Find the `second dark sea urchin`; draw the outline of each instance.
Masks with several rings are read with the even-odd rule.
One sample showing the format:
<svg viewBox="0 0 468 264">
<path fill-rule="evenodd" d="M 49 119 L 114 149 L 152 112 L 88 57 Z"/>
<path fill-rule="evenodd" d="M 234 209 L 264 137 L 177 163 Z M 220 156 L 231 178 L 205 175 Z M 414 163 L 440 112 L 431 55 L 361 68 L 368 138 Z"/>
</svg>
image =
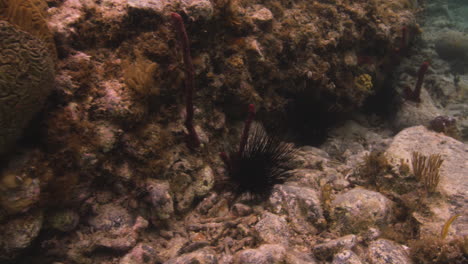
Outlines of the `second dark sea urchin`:
<svg viewBox="0 0 468 264">
<path fill-rule="evenodd" d="M 290 177 L 289 168 L 294 152 L 292 145 L 281 141 L 279 137 L 275 136 L 269 136 L 260 124 L 252 123 L 255 112 L 253 105 L 249 105 L 249 114 L 246 120 L 238 151 L 233 151 L 228 155 L 223 152 L 221 156 L 226 165 L 228 174 L 229 185 L 233 187 L 232 191 L 238 195 L 244 194 L 248 194 L 251 198 L 262 199 L 266 198 L 270 195 L 274 185 L 283 183 Z"/>
</svg>

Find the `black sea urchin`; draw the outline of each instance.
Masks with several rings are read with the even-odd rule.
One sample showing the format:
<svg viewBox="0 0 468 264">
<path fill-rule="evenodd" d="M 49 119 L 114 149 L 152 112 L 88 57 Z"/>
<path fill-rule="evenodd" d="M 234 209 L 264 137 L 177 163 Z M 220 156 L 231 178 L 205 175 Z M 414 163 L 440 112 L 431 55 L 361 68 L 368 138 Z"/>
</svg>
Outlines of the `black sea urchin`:
<svg viewBox="0 0 468 264">
<path fill-rule="evenodd" d="M 253 106 L 249 106 L 249 116 L 246 121 L 244 131 L 239 148 L 239 151 L 230 153 L 229 157 L 223 153 L 221 155 L 227 167 L 229 179 L 230 183 L 234 186 L 234 192 L 238 194 L 248 194 L 253 198 L 265 198 L 269 196 L 274 185 L 284 183 L 289 177 L 288 166 L 293 157 L 293 147 L 289 144 L 283 142 L 276 136 L 270 136 L 266 133 L 261 125 L 254 123 L 252 129 L 250 129 L 253 117 Z"/>
</svg>

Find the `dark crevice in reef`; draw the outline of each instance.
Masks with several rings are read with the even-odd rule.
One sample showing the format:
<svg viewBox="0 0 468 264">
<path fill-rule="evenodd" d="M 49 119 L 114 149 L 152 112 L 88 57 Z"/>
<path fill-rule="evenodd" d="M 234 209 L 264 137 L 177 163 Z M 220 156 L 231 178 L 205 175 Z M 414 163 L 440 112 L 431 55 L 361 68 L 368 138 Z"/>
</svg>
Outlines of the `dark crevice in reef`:
<svg viewBox="0 0 468 264">
<path fill-rule="evenodd" d="M 30 121 L 23 134 L 18 141 L 18 145 L 25 148 L 31 148 L 42 147 L 44 141 L 43 140 L 45 137 L 45 133 L 43 129 L 44 125 L 45 115 L 46 115 L 45 111 L 41 111 Z"/>
<path fill-rule="evenodd" d="M 299 104 L 292 106 L 290 110 L 292 113 L 289 120 L 287 121 L 290 127 L 289 137 L 291 137 L 297 145 L 308 145 L 317 147 L 324 143 L 328 137 L 328 134 L 331 129 L 339 123 L 346 119 L 342 113 L 330 112 L 323 108 L 316 102 L 315 102 L 305 109 Z"/>
<path fill-rule="evenodd" d="M 39 235 L 26 250 L 22 252 L 21 256 L 17 259 L 15 261 L 16 264 L 25 264 L 29 263 L 42 264 L 47 264 L 52 263 L 59 260 L 59 258 L 52 256 L 47 256 L 42 253 L 52 245 L 47 245 L 46 240 L 51 239 L 53 235 L 57 235 L 56 232 L 51 233 L 46 231 L 42 231 Z M 12 262 L 1 262 L 0 260 L 0 264 L 6 264 Z"/>
<path fill-rule="evenodd" d="M 364 102 L 362 109 L 364 114 L 370 115 L 371 114 L 375 114 L 381 117 L 385 120 L 392 120 L 397 112 L 400 102 L 397 91 L 394 88 L 394 78 L 390 76 L 383 82 L 383 85 L 373 94 L 368 97 Z"/>
<path fill-rule="evenodd" d="M 31 149 L 41 148 L 45 147 L 44 144 L 45 133 L 44 129 L 44 122 L 46 113 L 44 109 L 42 111 L 36 114 L 32 119 L 24 130 L 23 133 L 19 138 L 16 143 L 16 148 L 0 156 L 0 171 L 8 166 L 9 162 L 13 157 L 22 153 L 26 150 Z"/>
<path fill-rule="evenodd" d="M 298 146 L 303 145 L 320 146 L 328 137 L 329 131 L 335 126 L 346 120 L 349 115 L 338 107 L 331 107 L 336 100 L 336 98 L 323 92 L 321 92 L 317 89 L 305 89 L 300 89 L 294 94 L 284 95 L 290 100 L 286 106 L 285 114 L 281 117 L 272 125 L 267 125 L 268 130 L 277 131 L 285 135 L 286 139 L 294 142 Z"/>
</svg>

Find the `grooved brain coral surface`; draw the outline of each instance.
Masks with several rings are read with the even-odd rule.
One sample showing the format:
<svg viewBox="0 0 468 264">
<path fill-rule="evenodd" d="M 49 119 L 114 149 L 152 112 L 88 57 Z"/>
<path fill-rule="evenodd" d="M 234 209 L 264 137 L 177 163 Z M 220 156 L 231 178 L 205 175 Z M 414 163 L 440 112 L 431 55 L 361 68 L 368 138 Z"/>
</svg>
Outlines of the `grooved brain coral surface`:
<svg viewBox="0 0 468 264">
<path fill-rule="evenodd" d="M 41 0 L 0 0 L 0 19 L 8 22 L 14 25 L 18 28 L 29 33 L 34 36 L 42 40 L 50 50 L 52 56 L 55 58 L 56 54 L 55 46 L 52 34 L 50 32 L 45 19 L 47 7 L 46 1 Z"/>
<path fill-rule="evenodd" d="M 39 111 L 53 86 L 54 76 L 54 62 L 50 54 L 50 50 L 44 42 L 28 33 L 21 30 L 6 21 L 0 21 L 0 153 L 6 152 L 14 143 L 33 116 Z"/>
</svg>

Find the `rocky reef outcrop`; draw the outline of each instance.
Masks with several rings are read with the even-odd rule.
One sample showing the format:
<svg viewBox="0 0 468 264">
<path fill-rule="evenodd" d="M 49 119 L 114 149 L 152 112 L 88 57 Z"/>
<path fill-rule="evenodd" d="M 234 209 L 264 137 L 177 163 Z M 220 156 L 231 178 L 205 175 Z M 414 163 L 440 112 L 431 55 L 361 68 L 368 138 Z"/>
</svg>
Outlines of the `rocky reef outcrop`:
<svg viewBox="0 0 468 264">
<path fill-rule="evenodd" d="M 9 124 L 15 129 L 15 136 L 3 141 L 3 128 L 0 133 L 0 153 L 4 144 L 15 150 L 3 158 L 0 174 L 0 263 L 116 263 L 125 264 L 160 263 L 305 263 L 413 263 L 430 258 L 462 264 L 467 258 L 466 209 L 464 175 L 467 175 L 466 145 L 459 140 L 464 133 L 449 134 L 450 118 L 439 118 L 438 131 L 427 130 L 435 117 L 449 113 L 439 105 L 452 104 L 455 100 L 434 96 L 442 69 L 434 69 L 441 61 L 431 62 L 421 89 L 420 102 L 405 100 L 402 92 L 417 76 L 414 67 L 423 55 L 414 52 L 413 46 L 422 42 L 417 17 L 423 6 L 417 1 L 382 1 L 186 0 L 182 1 L 86 0 L 0 0 L 0 34 L 8 33 L 9 38 L 1 38 L 0 45 L 20 47 L 0 50 L 0 95 L 5 104 L 0 107 L 0 125 Z M 251 144 L 248 128 L 255 114 L 255 125 L 277 140 L 283 130 L 293 143 L 284 143 L 292 158 L 281 168 L 288 171 L 287 181 L 270 187 L 271 193 L 258 198 L 229 188 L 229 172 L 236 164 L 231 162 L 243 144 Z M 415 156 L 430 159 L 433 154 L 444 161 L 430 173 L 439 180 L 430 190 L 425 177 L 419 176 Z M 28 124 L 36 136 L 12 146 Z M 13 104 L 10 94 L 24 97 L 28 106 L 20 109 Z M 377 110 L 381 104 L 395 110 L 390 117 Z M 247 168 L 261 168 L 263 150 L 258 150 L 259 163 Z M 32 116 L 42 109 L 40 117 L 31 125 Z M 15 67 L 4 71 L 4 60 Z M 432 256 L 423 246 L 430 245 Z M 191 144 L 195 133 L 198 143 Z"/>
</svg>

